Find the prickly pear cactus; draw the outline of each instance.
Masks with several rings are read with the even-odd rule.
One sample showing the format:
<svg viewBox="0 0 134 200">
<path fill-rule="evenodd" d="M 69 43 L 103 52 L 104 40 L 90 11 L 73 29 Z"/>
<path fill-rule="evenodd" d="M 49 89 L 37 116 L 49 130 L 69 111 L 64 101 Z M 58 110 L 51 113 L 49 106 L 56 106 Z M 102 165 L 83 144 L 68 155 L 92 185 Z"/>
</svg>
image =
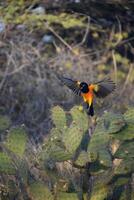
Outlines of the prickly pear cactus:
<svg viewBox="0 0 134 200">
<path fill-rule="evenodd" d="M 66 149 L 57 145 L 53 145 L 50 150 L 49 153 L 49 157 L 58 162 L 65 161 L 71 159 L 72 154 L 70 152 L 66 151 Z"/>
<path fill-rule="evenodd" d="M 120 146 L 119 148 L 114 155 L 115 158 L 124 159 L 128 159 L 129 158 L 133 159 L 134 157 L 134 153 L 133 155 L 134 149 L 134 141 L 133 140 L 131 141 L 123 142 Z"/>
<path fill-rule="evenodd" d="M 108 112 L 110 113 L 105 113 L 98 122 L 98 126 L 96 128 L 100 129 L 98 131 L 104 132 L 109 134 L 110 133 L 117 133 L 126 126 L 126 122 L 124 118 L 121 114 L 116 114 L 112 113 Z"/>
<path fill-rule="evenodd" d="M 96 185 L 93 189 L 93 191 L 92 191 L 90 200 L 103 200 L 108 198 L 109 191 L 109 187 L 105 185 L 103 187 L 102 185 L 98 187 Z"/>
<path fill-rule="evenodd" d="M 7 199 L 15 199 L 15 198 L 17 194 L 18 192 L 19 194 L 19 189 L 16 182 L 15 181 L 15 180 L 10 179 L 8 180 L 7 178 L 7 185 L 6 183 L 7 193 L 8 191 L 7 195 Z"/>
<path fill-rule="evenodd" d="M 10 174 L 8 175 L 12 174 L 15 174 L 16 171 L 12 160 L 5 152 L 0 152 L 0 174 L 4 173 L 5 174 Z"/>
<path fill-rule="evenodd" d="M 123 187 L 127 184 L 130 179 L 130 177 L 126 179 L 126 175 L 129 176 L 134 172 L 134 155 L 133 140 L 134 136 L 133 119 L 133 111 L 132 109 L 128 111 L 123 115 L 111 113 L 106 113 L 97 121 L 97 125 L 93 134 L 89 141 L 89 136 L 87 137 L 89 125 L 89 120 L 86 114 L 76 106 L 66 113 L 60 108 L 58 107 L 52 109 L 53 117 L 54 122 L 55 126 L 51 131 L 50 137 L 45 146 L 47 150 L 47 158 L 56 162 L 62 162 L 68 160 L 72 160 L 77 151 L 77 156 L 75 160 L 73 160 L 75 167 L 88 167 L 89 172 L 93 177 L 93 186 L 91 194 L 91 200 L 98 199 L 102 200 L 106 198 L 112 198 L 112 194 L 114 197 L 114 190 L 119 187 Z M 67 114 L 70 113 L 70 121 L 67 127 Z M 57 114 L 61 116 L 59 118 Z"/>
<path fill-rule="evenodd" d="M 43 149 L 44 155 L 47 154 L 47 158 L 49 154 L 49 158 L 59 162 L 68 160 L 72 159 L 77 149 L 80 146 L 83 136 L 88 128 L 88 119 L 84 111 L 78 109 L 80 108 L 77 106 L 70 110 L 69 114 L 70 113 L 72 121 L 71 121 L 69 126 L 67 126 L 67 115 L 63 109 L 62 110 L 59 106 L 55 106 L 57 107 L 52 108 L 52 112 L 51 110 L 53 122 L 55 126 L 51 131 L 51 132 L 50 136 L 48 140 L 44 145 Z"/>
<path fill-rule="evenodd" d="M 68 152 L 70 152 L 72 156 L 73 156 L 80 144 L 82 139 L 83 133 L 80 129 L 81 128 L 74 126 L 76 125 L 72 125 L 71 127 L 67 129 L 67 130 L 63 135 L 63 142 L 65 146 L 65 148 L 66 148 Z"/>
<path fill-rule="evenodd" d="M 86 114 L 82 109 L 81 111 L 77 105 L 70 110 L 70 113 L 72 117 L 72 122 L 70 126 L 63 134 L 62 140 L 68 152 L 70 152 L 72 155 L 72 159 L 79 147 L 79 150 L 81 150 L 81 142 L 83 137 L 88 129 L 88 119 Z"/>
<path fill-rule="evenodd" d="M 73 124 L 75 124 L 75 126 L 79 127 L 82 132 L 84 132 L 88 130 L 89 122 L 89 120 L 87 116 L 86 112 L 83 112 L 85 111 L 79 108 L 81 107 L 77 106 L 74 106 L 70 111 L 71 117 L 72 115 Z"/>
<path fill-rule="evenodd" d="M 134 139 L 134 123 L 130 123 L 128 124 L 119 132 L 117 133 L 119 134 L 113 135 L 115 134 L 111 134 L 113 138 L 117 139 L 123 142 L 123 141 L 132 140 Z"/>
<path fill-rule="evenodd" d="M 131 109 L 127 109 L 129 110 L 124 114 L 124 118 L 126 122 L 126 126 L 119 132 L 118 133 L 116 137 L 120 142 L 120 144 L 117 150 L 114 155 L 114 158 L 120 161 L 115 165 L 115 174 L 132 174 L 134 171 L 134 151 L 134 140 L 133 142 L 134 136 L 134 115 L 133 117 L 134 110 L 132 107 Z M 113 134 L 110 135 L 115 138 L 115 135 Z"/>
<path fill-rule="evenodd" d="M 99 158 L 100 164 L 101 164 L 106 167 L 112 167 L 112 157 L 108 150 L 109 149 L 104 149 L 106 148 L 102 149 L 101 149 L 99 153 Z"/>
<path fill-rule="evenodd" d="M 134 122 L 134 108 L 132 107 L 128 109 L 124 115 L 124 117 L 126 121 L 128 124 L 131 123 L 133 124 Z"/>
<path fill-rule="evenodd" d="M 26 161 L 24 158 L 24 154 L 26 150 L 28 136 L 24 128 L 20 126 L 12 128 L 11 126 L 11 122 L 9 118 L 5 116 L 0 116 L 0 132 L 5 135 L 4 136 L 1 141 L 0 144 L 0 179 L 1 177 L 3 187 L 6 188 L 6 192 L 2 190 L 0 193 L 0 199 L 12 199 L 16 198 L 16 194 L 18 198 L 20 198 L 17 194 L 20 190 L 20 185 L 27 185 L 28 173 L 28 166 Z M 8 129 L 8 131 L 4 131 Z"/>
<path fill-rule="evenodd" d="M 89 160 L 90 162 L 94 162 L 96 159 L 100 158 L 99 153 L 105 149 L 107 150 L 108 146 L 109 140 L 110 139 L 108 134 L 101 132 L 95 131 L 92 137 L 88 146 L 88 147 L 87 151 L 89 156 Z"/>
<path fill-rule="evenodd" d="M 72 156 L 74 155 L 76 151 L 80 146 L 82 139 L 88 129 L 88 119 L 86 114 L 82 109 L 81 111 L 77 105 L 70 110 L 70 113 L 72 117 L 72 122 L 70 126 L 63 134 L 63 135 L 62 139 L 65 146 L 68 152 L 69 151 L 72 155 Z"/>
<path fill-rule="evenodd" d="M 58 130 L 62 131 L 66 126 L 66 115 L 64 111 L 61 107 L 57 106 L 56 106 L 54 107 L 53 107 L 51 111 L 52 115 L 52 119 L 55 126 Z"/>
<path fill-rule="evenodd" d="M 87 162 L 88 164 L 89 160 L 88 155 L 86 151 L 82 150 L 79 155 L 76 161 L 75 160 L 75 164 L 77 164 L 79 166 L 85 166 Z"/>
<path fill-rule="evenodd" d="M 52 200 L 54 199 L 51 193 L 47 187 L 46 186 L 45 187 L 43 183 L 36 181 L 38 182 L 32 182 L 34 183 L 30 184 L 29 188 L 30 192 L 32 198 L 36 200 Z"/>
<path fill-rule="evenodd" d="M 87 114 L 77 106 L 66 112 L 58 106 L 52 108 L 52 117 L 54 126 L 51 130 L 50 134 L 44 142 L 35 160 L 39 167 L 35 171 L 36 179 L 29 178 L 29 163 L 27 155 L 27 142 L 28 138 L 24 127 L 18 127 L 10 128 L 6 134 L 5 141 L 1 143 L 0 156 L 0 174 L 9 177 L 11 175 L 15 177 L 19 176 L 16 183 L 15 178 L 5 184 L 5 188 L 7 188 L 7 197 L 15 198 L 13 196 L 18 194 L 21 186 L 28 191 L 29 198 L 36 200 L 41 200 L 48 199 L 53 200 L 57 197 L 57 200 L 64 199 L 83 199 L 83 187 L 86 193 L 91 186 L 90 199 L 93 200 L 116 199 L 116 198 L 125 200 L 128 193 L 131 199 L 133 199 L 133 187 L 132 183 L 134 171 L 134 122 L 133 117 L 134 109 L 130 109 L 123 115 L 110 113 L 106 113 L 101 117 L 98 120 L 93 134 L 89 136 L 88 131 L 90 123 Z M 61 188 L 53 195 L 48 188 L 48 186 L 41 180 L 41 176 L 37 176 L 41 168 L 42 180 L 46 179 L 49 186 L 51 185 L 53 189 L 56 184 L 62 180 L 68 183 L 67 189 L 63 191 Z M 5 125 L 0 130 L 4 131 L 10 126 L 10 122 Z M 42 169 L 41 166 L 45 166 Z M 89 187 L 89 181 L 91 184 Z"/>
<path fill-rule="evenodd" d="M 112 137 L 114 137 L 120 140 L 120 141 L 124 141 L 133 140 L 134 138 L 134 110 L 133 108 L 129 108 L 124 115 L 125 116 L 123 116 L 126 122 L 126 126 L 119 132 L 117 133 L 119 134 L 115 135 L 112 134 Z"/>
<path fill-rule="evenodd" d="M 6 139 L 5 145 L 7 148 L 18 156 L 21 157 L 23 157 L 26 147 L 27 140 L 27 136 L 26 132 L 23 127 L 14 127 L 16 128 L 12 128 L 9 132 L 8 136 L 7 137 L 7 141 Z"/>
<path fill-rule="evenodd" d="M 52 136 L 51 134 L 49 139 L 48 137 L 48 140 L 44 142 L 43 148 L 39 155 L 39 161 L 40 159 L 43 164 L 44 160 L 52 160 L 56 162 L 60 162 L 65 161 L 70 159 L 72 155 L 66 150 L 64 145 L 61 139 L 61 133 L 57 132 L 57 131 L 56 127 L 54 131 L 54 129 L 52 129 Z"/>
<path fill-rule="evenodd" d="M 58 195 L 57 200 L 78 200 L 77 194 L 75 193 L 71 193 L 59 192 Z"/>
<path fill-rule="evenodd" d="M 110 152 L 109 144 L 111 140 L 111 135 L 109 134 L 113 134 L 116 139 L 116 135 L 118 139 L 118 133 L 124 129 L 127 125 L 125 120 L 122 115 L 110 113 L 105 113 L 98 121 L 95 131 L 90 141 L 87 152 L 88 152 L 89 158 L 91 163 L 98 159 L 100 163 L 106 167 L 111 167 L 112 165 L 112 156 Z"/>
</svg>

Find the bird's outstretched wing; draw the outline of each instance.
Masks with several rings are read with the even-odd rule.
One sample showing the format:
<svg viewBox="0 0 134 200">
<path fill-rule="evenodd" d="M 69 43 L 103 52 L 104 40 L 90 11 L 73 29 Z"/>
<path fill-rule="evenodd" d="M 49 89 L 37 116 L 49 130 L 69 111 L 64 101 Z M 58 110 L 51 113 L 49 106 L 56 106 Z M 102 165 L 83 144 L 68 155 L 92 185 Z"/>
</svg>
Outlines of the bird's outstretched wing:
<svg viewBox="0 0 134 200">
<path fill-rule="evenodd" d="M 61 81 L 63 83 L 76 94 L 80 96 L 81 95 L 80 86 L 80 82 L 78 81 L 73 80 L 69 78 L 63 77 L 58 77 Z"/>
<path fill-rule="evenodd" d="M 104 98 L 105 97 L 115 90 L 116 86 L 116 85 L 110 78 L 106 78 L 102 80 L 93 84 L 91 84 L 91 85 L 96 96 L 100 98 Z"/>
</svg>

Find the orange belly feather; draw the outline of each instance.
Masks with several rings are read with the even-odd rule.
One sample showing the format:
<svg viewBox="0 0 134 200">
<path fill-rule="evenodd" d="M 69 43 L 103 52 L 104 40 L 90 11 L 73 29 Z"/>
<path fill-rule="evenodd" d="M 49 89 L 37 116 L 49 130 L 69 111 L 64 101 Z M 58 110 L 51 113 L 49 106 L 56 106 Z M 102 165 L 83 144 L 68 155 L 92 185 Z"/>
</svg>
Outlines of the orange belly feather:
<svg viewBox="0 0 134 200">
<path fill-rule="evenodd" d="M 89 85 L 89 92 L 87 93 L 82 93 L 81 95 L 83 98 L 85 103 L 86 101 L 89 105 L 90 107 L 93 101 L 93 98 L 94 96 L 92 88 L 91 89 Z"/>
</svg>

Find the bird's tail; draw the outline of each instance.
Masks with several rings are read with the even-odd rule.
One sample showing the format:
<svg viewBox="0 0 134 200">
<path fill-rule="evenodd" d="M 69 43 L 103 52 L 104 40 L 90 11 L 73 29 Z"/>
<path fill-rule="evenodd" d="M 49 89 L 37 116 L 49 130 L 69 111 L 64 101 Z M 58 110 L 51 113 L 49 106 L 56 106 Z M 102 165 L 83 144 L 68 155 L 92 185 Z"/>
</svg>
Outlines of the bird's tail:
<svg viewBox="0 0 134 200">
<path fill-rule="evenodd" d="M 93 103 L 91 103 L 90 107 L 88 103 L 87 106 L 87 114 L 90 116 L 94 116 L 94 112 Z"/>
</svg>

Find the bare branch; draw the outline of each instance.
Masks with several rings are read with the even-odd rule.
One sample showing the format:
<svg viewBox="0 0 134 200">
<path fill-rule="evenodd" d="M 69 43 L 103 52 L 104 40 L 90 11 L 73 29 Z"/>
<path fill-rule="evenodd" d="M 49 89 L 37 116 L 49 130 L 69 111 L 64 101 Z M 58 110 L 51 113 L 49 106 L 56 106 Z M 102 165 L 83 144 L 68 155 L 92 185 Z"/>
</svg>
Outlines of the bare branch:
<svg viewBox="0 0 134 200">
<path fill-rule="evenodd" d="M 126 89 L 127 84 L 128 85 L 130 77 L 132 73 L 132 71 L 134 67 L 133 63 L 132 65 L 131 63 L 129 69 L 127 76 L 126 75 L 126 79 L 121 92 L 120 95 L 121 96 L 124 92 Z"/>
<path fill-rule="evenodd" d="M 61 36 L 57 34 L 53 28 L 49 26 L 47 22 L 46 21 L 45 25 L 49 31 L 50 30 L 63 44 L 73 53 L 74 53 L 73 49 L 72 48 Z"/>
<path fill-rule="evenodd" d="M 112 51 L 112 55 L 114 68 L 114 73 L 115 79 L 115 83 L 117 83 L 117 64 L 115 56 L 115 53 L 113 49 Z"/>
</svg>

